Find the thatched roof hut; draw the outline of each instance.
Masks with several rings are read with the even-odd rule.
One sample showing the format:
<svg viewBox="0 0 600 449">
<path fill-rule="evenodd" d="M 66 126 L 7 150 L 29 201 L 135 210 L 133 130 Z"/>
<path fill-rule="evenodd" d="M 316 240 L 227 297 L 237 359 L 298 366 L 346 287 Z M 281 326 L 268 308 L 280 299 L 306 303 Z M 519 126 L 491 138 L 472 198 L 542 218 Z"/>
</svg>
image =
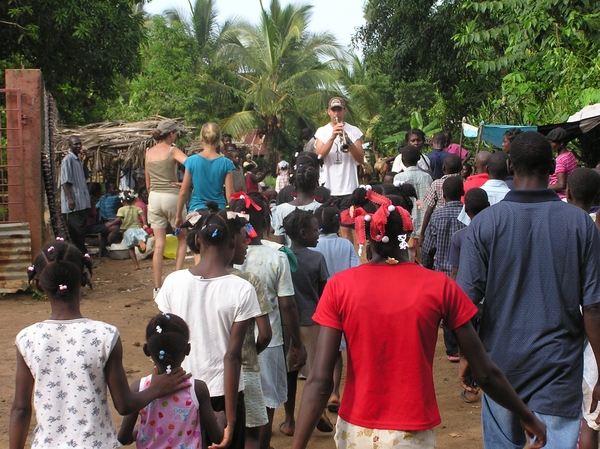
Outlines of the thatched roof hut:
<svg viewBox="0 0 600 449">
<path fill-rule="evenodd" d="M 118 181 L 118 175 L 123 167 L 127 167 L 133 172 L 144 167 L 145 151 L 155 144 L 152 135 L 160 121 L 166 117 L 156 116 L 148 120 L 128 123 L 120 121 L 92 124 L 77 128 L 59 128 L 55 136 L 55 153 L 58 167 L 62 158 L 69 152 L 68 137 L 75 135 L 80 136 L 87 159 L 87 167 L 91 172 L 91 181 L 104 182 L 109 180 Z M 183 142 L 193 139 L 196 128 L 184 126 L 182 118 L 171 119 L 175 121 L 185 130 L 182 132 Z M 179 148 L 190 154 L 199 150 L 199 142 L 193 140 L 191 144 Z"/>
</svg>

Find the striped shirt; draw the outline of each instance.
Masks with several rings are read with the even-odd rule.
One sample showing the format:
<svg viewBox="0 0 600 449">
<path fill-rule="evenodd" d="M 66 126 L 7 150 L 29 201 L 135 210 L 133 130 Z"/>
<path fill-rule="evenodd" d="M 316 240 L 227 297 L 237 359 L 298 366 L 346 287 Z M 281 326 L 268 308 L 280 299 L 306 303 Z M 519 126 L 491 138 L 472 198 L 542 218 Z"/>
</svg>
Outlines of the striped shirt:
<svg viewBox="0 0 600 449">
<path fill-rule="evenodd" d="M 455 232 L 466 227 L 463 223 L 459 222 L 457 218 L 462 207 L 461 201 L 450 201 L 442 208 L 437 210 L 432 214 L 430 222 L 426 230 L 425 237 L 422 247 L 422 259 L 423 265 L 427 268 L 433 267 L 435 271 L 446 273 L 449 277 L 452 267 L 448 260 L 449 249 L 452 236 Z"/>
<path fill-rule="evenodd" d="M 439 179 L 433 181 L 423 201 L 425 205 L 431 207 L 435 210 L 445 207 L 446 202 L 443 196 L 443 191 L 442 189 L 443 183 L 448 177 L 453 176 L 460 176 L 460 173 L 455 173 L 457 174 L 445 175 Z"/>
<path fill-rule="evenodd" d="M 565 173 L 565 181 L 568 182 L 568 178 L 573 171 L 577 168 L 577 161 L 575 157 L 572 152 L 566 152 L 561 154 L 556 157 L 556 167 L 554 173 L 550 175 L 549 180 L 549 185 L 555 185 L 558 181 L 558 173 Z M 566 189 L 556 193 L 561 197 L 559 198 L 565 198 L 566 194 Z"/>
<path fill-rule="evenodd" d="M 90 199 L 84 172 L 83 163 L 77 155 L 70 151 L 64 158 L 61 164 L 61 186 L 65 184 L 71 184 L 66 188 L 70 188 L 72 198 L 75 202 L 75 208 L 70 210 L 67 197 L 62 187 L 61 190 L 61 213 L 67 213 L 84 210 L 90 208 Z"/>
</svg>

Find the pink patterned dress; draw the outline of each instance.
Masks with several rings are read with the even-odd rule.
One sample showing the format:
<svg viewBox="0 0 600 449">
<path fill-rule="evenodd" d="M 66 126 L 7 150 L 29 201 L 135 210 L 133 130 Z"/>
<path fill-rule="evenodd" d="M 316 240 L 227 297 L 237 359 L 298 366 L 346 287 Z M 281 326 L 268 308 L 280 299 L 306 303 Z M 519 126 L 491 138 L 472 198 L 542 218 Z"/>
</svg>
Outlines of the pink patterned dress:
<svg viewBox="0 0 600 449">
<path fill-rule="evenodd" d="M 138 430 L 136 445 L 138 449 L 198 449 L 202 447 L 201 427 L 199 417 L 199 406 L 193 380 L 189 389 L 181 390 L 172 395 L 156 399 L 140 411 L 140 424 Z M 140 392 L 151 386 L 151 375 L 140 379 Z"/>
</svg>

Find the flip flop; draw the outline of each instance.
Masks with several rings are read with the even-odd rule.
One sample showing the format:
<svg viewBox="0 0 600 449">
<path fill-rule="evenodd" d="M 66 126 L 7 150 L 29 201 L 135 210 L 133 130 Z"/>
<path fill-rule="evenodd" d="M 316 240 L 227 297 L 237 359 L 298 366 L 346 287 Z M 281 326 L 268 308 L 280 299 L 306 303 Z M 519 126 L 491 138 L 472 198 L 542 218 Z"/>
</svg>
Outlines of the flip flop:
<svg viewBox="0 0 600 449">
<path fill-rule="evenodd" d="M 477 394 L 469 392 L 467 390 L 463 389 L 462 393 L 461 391 L 461 396 L 463 400 L 467 403 L 473 403 L 478 401 L 479 400 L 479 396 Z M 467 398 L 467 394 L 473 395 L 474 394 L 475 394 L 475 399 L 471 400 L 472 399 Z"/>
<path fill-rule="evenodd" d="M 293 437 L 292 436 L 294 435 L 294 431 L 286 430 L 283 429 L 283 427 L 285 423 L 281 423 L 279 426 L 279 431 L 283 434 L 287 436 Z"/>
<path fill-rule="evenodd" d="M 334 428 L 333 425 L 325 413 L 323 413 L 323 414 L 319 420 L 316 427 L 319 431 L 323 432 L 328 433 L 332 432 Z"/>
<path fill-rule="evenodd" d="M 337 413 L 339 409 L 340 405 L 340 401 L 336 399 L 332 399 L 334 400 L 330 400 L 327 405 L 327 410 L 332 413 Z"/>
</svg>

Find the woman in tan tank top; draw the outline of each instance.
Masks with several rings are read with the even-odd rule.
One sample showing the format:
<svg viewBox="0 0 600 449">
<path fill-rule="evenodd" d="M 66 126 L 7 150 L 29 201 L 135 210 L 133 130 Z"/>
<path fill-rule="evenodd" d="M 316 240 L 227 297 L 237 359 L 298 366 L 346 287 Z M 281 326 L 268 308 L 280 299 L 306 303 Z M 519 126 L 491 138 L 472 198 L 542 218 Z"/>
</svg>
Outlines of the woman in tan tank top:
<svg viewBox="0 0 600 449">
<path fill-rule="evenodd" d="M 152 226 L 155 238 L 155 251 L 153 257 L 154 298 L 156 296 L 162 284 L 163 255 L 166 241 L 166 229 L 169 223 L 175 230 L 175 223 L 177 219 L 177 203 L 180 187 L 177 170 L 177 163 L 183 164 L 187 157 L 184 153 L 173 145 L 181 128 L 173 120 L 163 120 L 158 125 L 152 137 L 157 141 L 156 145 L 147 150 L 145 162 L 145 172 L 146 186 L 149 192 L 148 209 L 148 219 Z M 186 233 L 183 229 L 178 236 L 178 245 L 176 255 L 176 270 L 182 270 L 186 251 Z"/>
</svg>

